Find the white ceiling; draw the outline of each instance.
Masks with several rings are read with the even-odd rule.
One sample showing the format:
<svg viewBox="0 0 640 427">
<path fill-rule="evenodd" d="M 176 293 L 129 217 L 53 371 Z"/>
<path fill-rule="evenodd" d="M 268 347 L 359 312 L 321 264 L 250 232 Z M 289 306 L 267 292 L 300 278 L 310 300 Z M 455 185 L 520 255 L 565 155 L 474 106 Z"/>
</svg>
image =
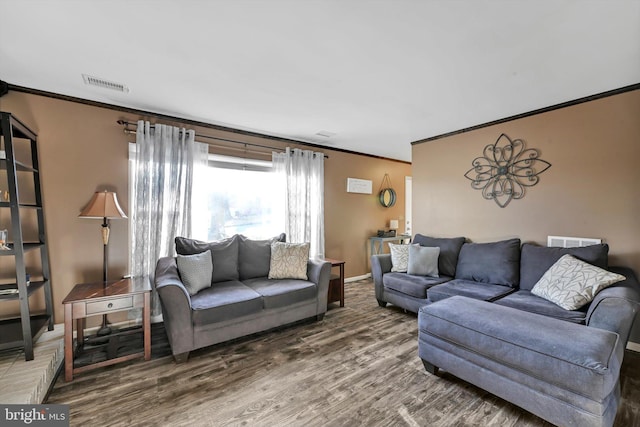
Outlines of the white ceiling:
<svg viewBox="0 0 640 427">
<path fill-rule="evenodd" d="M 423 0 L 225 0 L 210 1 L 72 0 L 0 0 L 0 80 L 19 86 L 237 128 L 401 160 L 411 160 L 411 142 L 640 82 L 640 1 L 609 0 L 453 1 Z M 127 94 L 84 85 L 82 73 L 125 84 L 131 89 Z M 315 135 L 320 131 L 336 133 L 330 138 Z"/>
</svg>

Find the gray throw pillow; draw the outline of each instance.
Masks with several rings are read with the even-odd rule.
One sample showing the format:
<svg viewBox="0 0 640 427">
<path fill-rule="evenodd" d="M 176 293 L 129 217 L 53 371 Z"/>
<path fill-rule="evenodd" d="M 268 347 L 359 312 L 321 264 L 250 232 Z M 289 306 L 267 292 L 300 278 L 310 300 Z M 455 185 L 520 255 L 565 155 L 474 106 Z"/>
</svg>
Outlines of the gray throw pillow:
<svg viewBox="0 0 640 427">
<path fill-rule="evenodd" d="M 485 243 L 465 243 L 460 250 L 457 269 L 455 278 L 474 281 L 484 283 L 501 285 L 513 287 L 517 287 L 519 283 L 520 269 L 520 239 L 516 238 L 497 242 Z"/>
<path fill-rule="evenodd" d="M 180 237 L 175 237 L 176 253 L 182 255 L 189 255 L 201 253 L 210 250 L 213 266 L 213 272 L 210 283 L 214 283 L 239 279 L 238 266 L 238 239 L 235 234 L 233 237 L 217 241 L 209 242 L 204 242 L 188 238 Z"/>
<path fill-rule="evenodd" d="M 410 245 L 409 249 L 408 268 L 407 273 L 410 275 L 416 275 L 434 277 L 439 277 L 438 268 L 438 260 L 440 252 L 440 247 L 427 247 Z"/>
<path fill-rule="evenodd" d="M 201 290 L 211 286 L 211 279 L 213 268 L 211 254 L 208 250 L 199 254 L 189 255 L 177 255 L 177 266 L 182 281 L 190 295 L 194 295 Z"/>
<path fill-rule="evenodd" d="M 427 247 L 440 247 L 440 253 L 438 261 L 438 266 L 439 274 L 451 277 L 455 277 L 459 254 L 462 246 L 465 242 L 465 237 L 445 238 L 437 238 L 416 234 L 412 242 Z"/>
<path fill-rule="evenodd" d="M 286 242 L 286 235 L 283 233 L 278 236 L 265 240 L 252 240 L 242 235 L 238 235 L 239 251 L 238 263 L 239 271 L 239 278 L 242 280 L 260 277 L 267 277 L 270 269 L 271 251 L 271 244 L 275 242 Z"/>
</svg>

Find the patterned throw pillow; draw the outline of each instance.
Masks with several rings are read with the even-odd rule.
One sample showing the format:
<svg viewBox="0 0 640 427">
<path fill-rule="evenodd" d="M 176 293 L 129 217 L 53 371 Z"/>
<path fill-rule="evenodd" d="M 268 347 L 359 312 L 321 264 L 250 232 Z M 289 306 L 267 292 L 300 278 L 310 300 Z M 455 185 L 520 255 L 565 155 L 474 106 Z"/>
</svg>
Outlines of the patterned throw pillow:
<svg viewBox="0 0 640 427">
<path fill-rule="evenodd" d="M 308 280 L 307 273 L 307 264 L 309 259 L 310 243 L 305 243 L 297 244 L 293 243 L 275 242 L 271 244 L 271 254 L 270 267 L 268 279 L 299 279 Z"/>
<path fill-rule="evenodd" d="M 177 255 L 177 265 L 180 276 L 189 294 L 194 295 L 201 290 L 211 286 L 211 279 L 213 271 L 213 265 L 210 250 L 201 253 L 192 255 Z"/>
<path fill-rule="evenodd" d="M 531 292 L 554 303 L 567 310 L 575 310 L 592 301 L 599 291 L 613 284 L 626 279 L 624 276 L 600 268 L 587 263 L 568 254 L 563 256 L 545 272 L 541 279 L 532 288 Z"/>
<path fill-rule="evenodd" d="M 389 246 L 391 255 L 392 267 L 391 272 L 407 272 L 409 260 L 409 246 L 419 246 L 416 244 L 412 245 L 402 244 L 397 244 L 389 243 Z"/>
</svg>

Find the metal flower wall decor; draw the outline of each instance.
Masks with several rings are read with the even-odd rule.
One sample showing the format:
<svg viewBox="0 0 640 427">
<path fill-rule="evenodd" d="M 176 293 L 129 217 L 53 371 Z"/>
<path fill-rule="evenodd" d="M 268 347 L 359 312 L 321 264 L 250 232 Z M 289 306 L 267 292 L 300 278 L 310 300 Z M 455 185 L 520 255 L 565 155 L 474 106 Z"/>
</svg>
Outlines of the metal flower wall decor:
<svg viewBox="0 0 640 427">
<path fill-rule="evenodd" d="M 538 183 L 540 174 L 551 167 L 550 163 L 539 158 L 539 153 L 537 149 L 525 149 L 523 141 L 519 139 L 511 140 L 506 134 L 501 134 L 494 144 L 485 146 L 482 156 L 475 158 L 472 162 L 472 168 L 466 172 L 464 176 L 471 181 L 472 188 L 482 191 L 483 197 L 488 200 L 494 200 L 496 204 L 502 208 L 506 207 L 512 199 L 520 199 L 524 197 L 526 187 L 531 187 Z"/>
</svg>

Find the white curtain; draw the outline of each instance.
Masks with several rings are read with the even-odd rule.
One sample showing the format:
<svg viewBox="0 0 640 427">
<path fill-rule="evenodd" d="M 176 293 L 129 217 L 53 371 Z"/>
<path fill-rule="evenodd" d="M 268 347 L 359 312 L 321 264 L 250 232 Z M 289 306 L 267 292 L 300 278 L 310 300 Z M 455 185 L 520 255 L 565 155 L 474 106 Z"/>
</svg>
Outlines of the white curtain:
<svg viewBox="0 0 640 427">
<path fill-rule="evenodd" d="M 285 213 L 285 231 L 287 235 L 287 241 L 295 243 L 310 242 L 310 257 L 324 257 L 324 155 L 313 151 L 287 148 L 284 153 L 272 153 L 274 171 L 282 177 L 282 186 L 286 191 L 284 207 Z"/>
<path fill-rule="evenodd" d="M 193 196 L 194 175 L 199 173 L 198 169 L 206 168 L 208 156 L 208 145 L 194 142 L 195 131 L 159 124 L 153 126 L 148 122 L 138 120 L 136 138 L 136 163 L 134 177 L 135 182 L 132 208 L 130 209 L 132 246 L 131 251 L 131 274 L 135 277 L 147 277 L 153 282 L 156 263 L 160 257 L 175 255 L 174 238 L 178 236 L 191 236 L 192 201 L 200 198 Z M 157 295 L 154 291 L 152 297 L 152 315 L 157 315 L 161 312 Z"/>
</svg>

